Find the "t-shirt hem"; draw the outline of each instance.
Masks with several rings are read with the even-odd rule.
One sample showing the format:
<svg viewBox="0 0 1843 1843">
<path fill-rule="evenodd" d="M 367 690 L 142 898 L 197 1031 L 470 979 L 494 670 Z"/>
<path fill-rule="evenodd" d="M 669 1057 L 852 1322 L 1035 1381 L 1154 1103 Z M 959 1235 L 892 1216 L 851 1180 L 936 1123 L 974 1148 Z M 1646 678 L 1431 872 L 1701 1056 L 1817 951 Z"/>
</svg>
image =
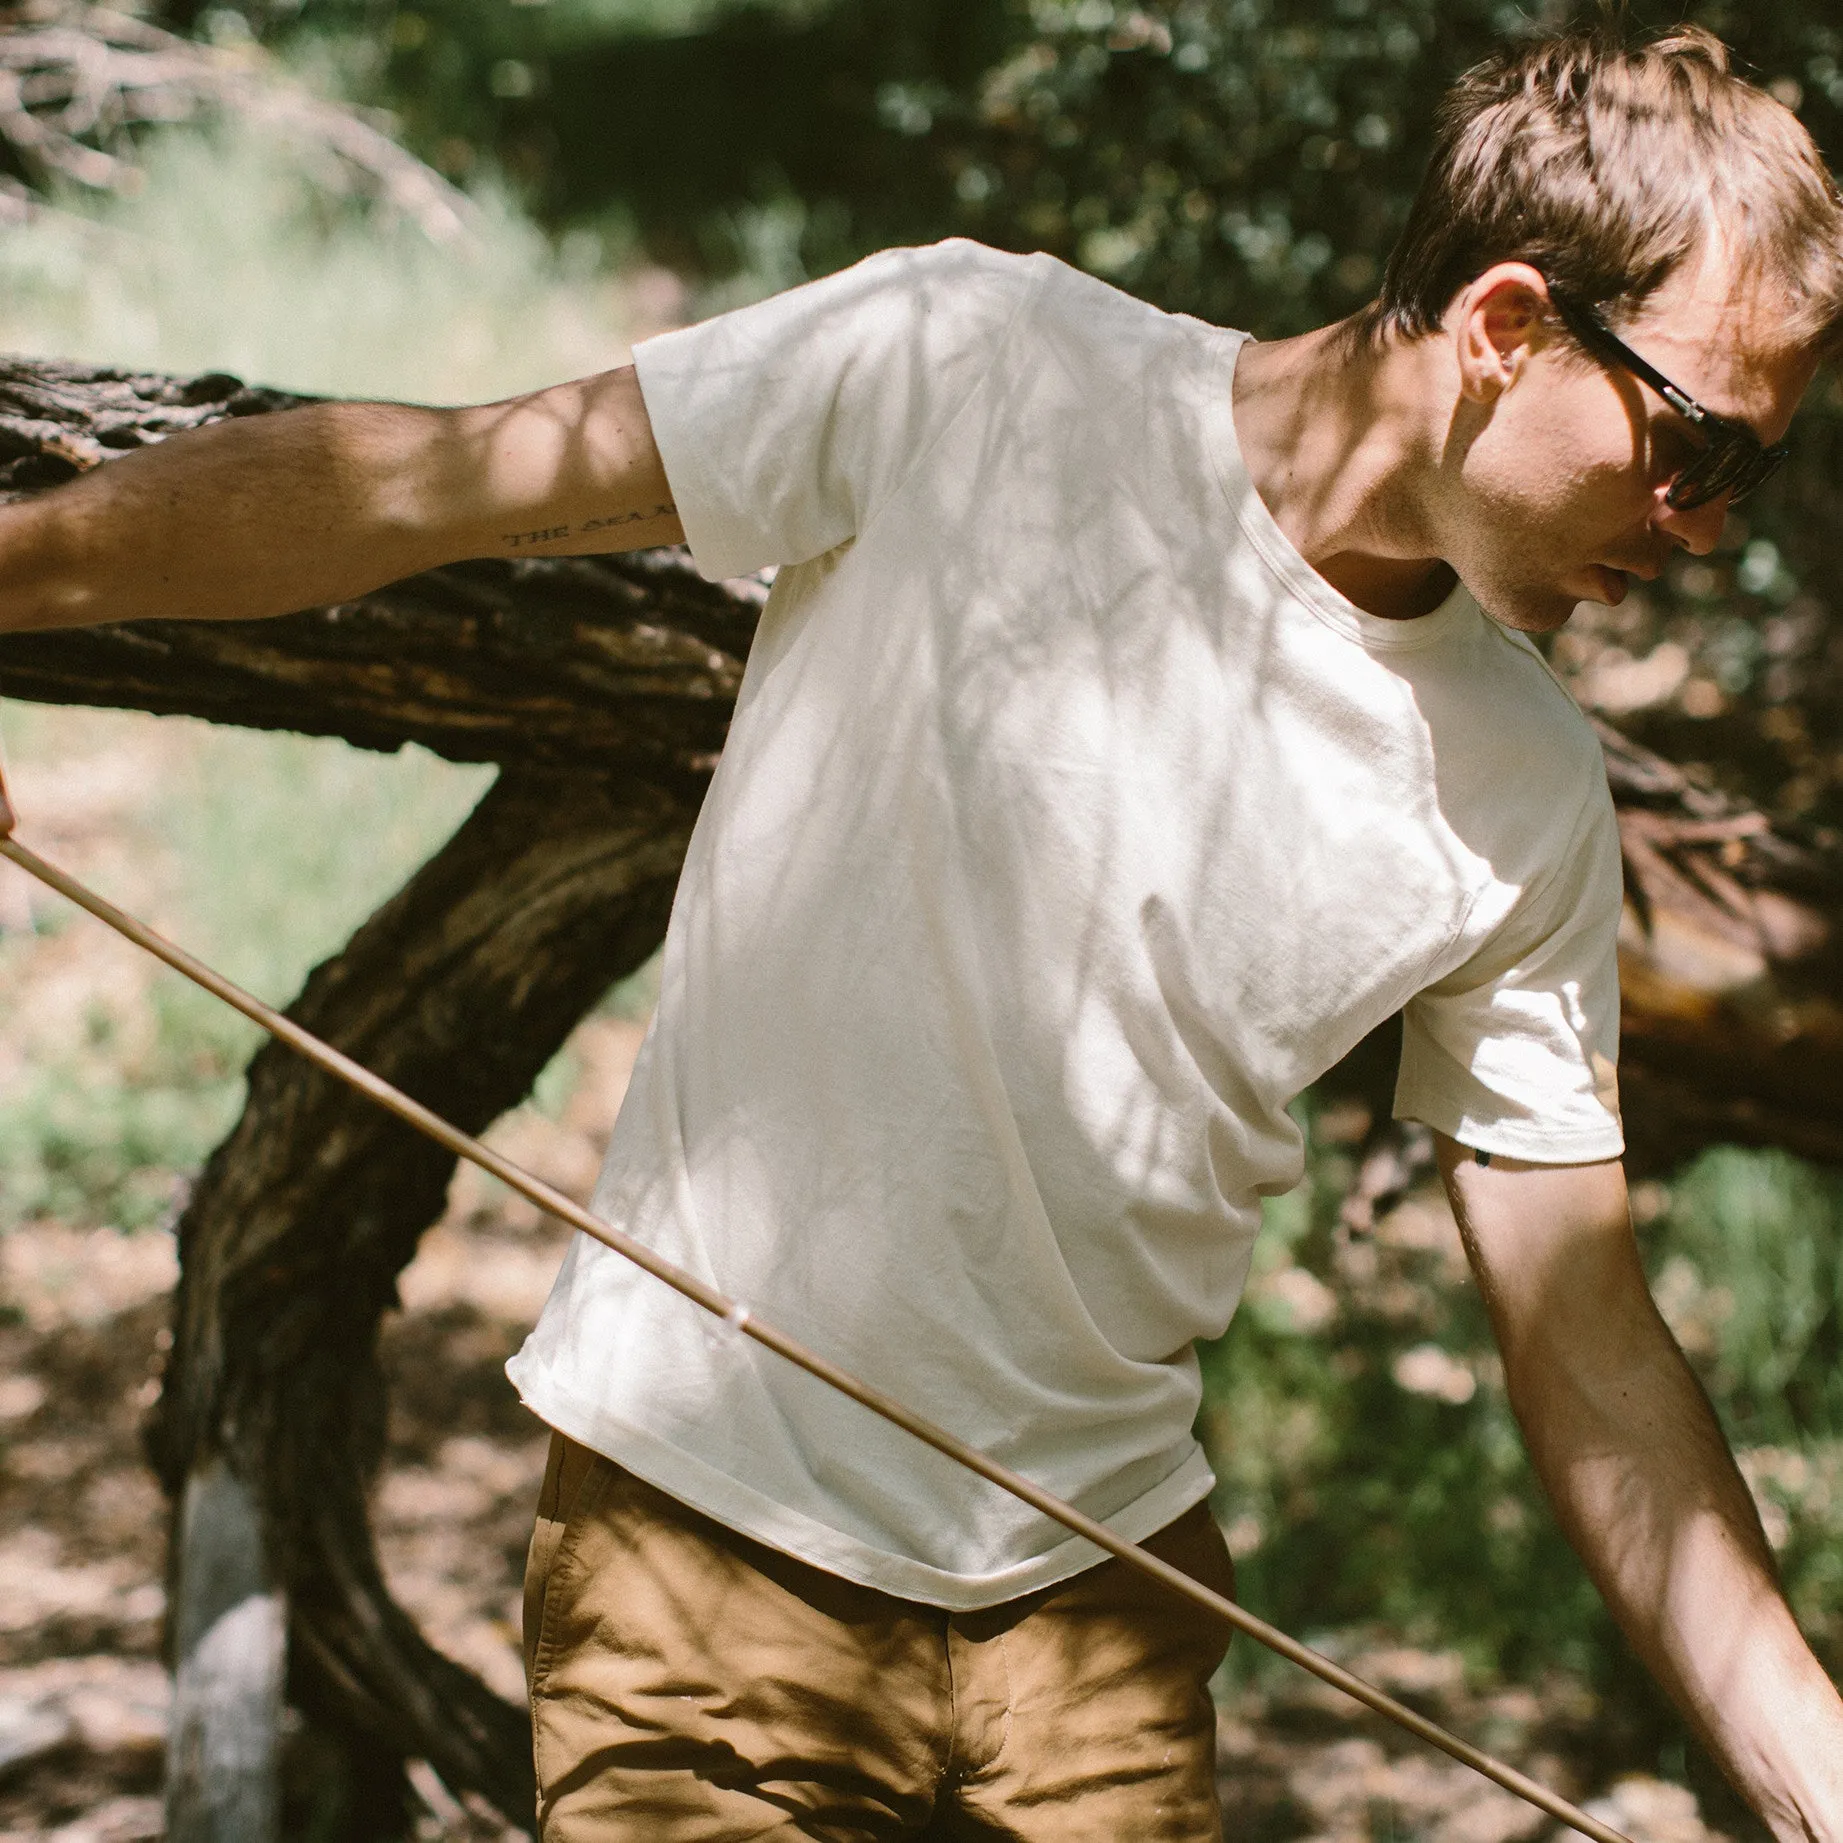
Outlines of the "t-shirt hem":
<svg viewBox="0 0 1843 1843">
<path fill-rule="evenodd" d="M 553 1428 L 726 1527 L 838 1577 L 897 1597 L 957 1612 L 981 1610 L 1068 1580 L 1107 1559 L 1105 1552 L 1081 1537 L 1070 1536 L 1040 1555 L 980 1574 L 957 1573 L 877 1548 L 776 1501 L 730 1477 L 695 1456 L 623 1420 L 575 1393 L 550 1373 L 513 1358 L 506 1368 L 526 1407 Z M 1216 1482 L 1203 1452 L 1194 1444 L 1183 1462 L 1148 1492 L 1103 1521 L 1115 1533 L 1134 1543 L 1153 1535 L 1211 1493 Z"/>
</svg>

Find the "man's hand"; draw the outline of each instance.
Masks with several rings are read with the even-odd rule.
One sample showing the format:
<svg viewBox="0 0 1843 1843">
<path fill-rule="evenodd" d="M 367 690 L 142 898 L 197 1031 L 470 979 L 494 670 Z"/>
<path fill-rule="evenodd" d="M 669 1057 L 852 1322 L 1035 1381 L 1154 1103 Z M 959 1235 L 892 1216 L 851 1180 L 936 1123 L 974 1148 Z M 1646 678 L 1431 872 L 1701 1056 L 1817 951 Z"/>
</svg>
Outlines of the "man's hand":
<svg viewBox="0 0 1843 1843">
<path fill-rule="evenodd" d="M 470 557 L 611 552 L 682 541 L 682 533 L 632 367 L 500 403 L 462 410 L 362 403 L 317 405 L 213 425 L 107 463 L 67 485 L 0 510 L 0 632 L 156 618 L 254 619 L 346 600 L 425 569 Z"/>
<path fill-rule="evenodd" d="M 1562 1525 L 1632 1644 L 1778 1838 L 1843 1838 L 1843 1703 L 1802 1640 L 1777 1584 L 1775 1567 L 1757 1513 L 1706 1398 L 1650 1297 L 1631 1226 L 1621 1165 L 1545 1166 L 1498 1159 L 1481 1166 L 1467 1149 L 1439 1140 L 1440 1167 L 1502 1351 L 1511 1402 Z"/>
</svg>

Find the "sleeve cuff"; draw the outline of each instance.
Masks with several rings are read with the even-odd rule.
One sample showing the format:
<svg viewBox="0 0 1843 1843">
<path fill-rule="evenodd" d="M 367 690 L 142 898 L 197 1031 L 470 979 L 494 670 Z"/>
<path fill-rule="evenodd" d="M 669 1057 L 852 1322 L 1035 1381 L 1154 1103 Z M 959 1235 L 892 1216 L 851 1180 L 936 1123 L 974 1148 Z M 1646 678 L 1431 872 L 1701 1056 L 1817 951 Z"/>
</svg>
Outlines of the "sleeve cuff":
<svg viewBox="0 0 1843 1843">
<path fill-rule="evenodd" d="M 1617 1119 L 1604 1115 L 1560 1123 L 1540 1122 L 1529 1119 L 1492 1119 L 1473 1113 L 1458 1101 L 1427 1095 L 1398 1092 L 1393 1107 L 1394 1118 L 1420 1123 L 1468 1148 L 1531 1163 L 1560 1165 L 1597 1163 L 1620 1157 L 1626 1148 L 1622 1129 Z"/>
<path fill-rule="evenodd" d="M 718 582 L 750 574 L 770 560 L 754 554 L 759 547 L 752 534 L 730 529 L 714 509 L 718 496 L 712 489 L 697 441 L 676 415 L 679 379 L 687 369 L 695 368 L 698 325 L 668 332 L 643 341 L 633 349 L 633 363 L 671 495 L 695 567 L 706 580 Z"/>
</svg>

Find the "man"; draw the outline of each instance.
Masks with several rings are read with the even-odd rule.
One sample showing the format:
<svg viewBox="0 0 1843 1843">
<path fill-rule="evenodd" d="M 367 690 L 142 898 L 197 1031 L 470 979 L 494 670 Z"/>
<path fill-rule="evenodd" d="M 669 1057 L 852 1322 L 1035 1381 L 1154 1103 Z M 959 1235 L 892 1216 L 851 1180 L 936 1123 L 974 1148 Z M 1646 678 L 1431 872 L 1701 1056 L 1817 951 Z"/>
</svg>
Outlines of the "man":
<svg viewBox="0 0 1843 1843">
<path fill-rule="evenodd" d="M 634 368 L 479 410 L 327 405 L 208 431 L 126 459 L 0 518 L 0 626 L 282 613 L 471 554 L 587 552 L 685 539 L 709 576 L 781 565 L 667 936 L 661 997 L 597 1194 L 599 1209 L 821 1349 L 1216 1586 L 1231 1583 L 1196 1445 L 1194 1339 L 1223 1329 L 1243 1283 L 1261 1201 L 1301 1172 L 1288 1101 L 1385 1016 L 1407 1009 L 1398 1112 L 1427 1122 L 1504 1355 L 1507 1386 L 1558 1514 L 1632 1640 L 1778 1837 L 1843 1837 L 1843 1705 L 1793 1627 L 1745 1485 L 1646 1290 L 1626 1210 L 1614 1080 L 1619 852 L 1594 738 L 1524 637 L 1716 540 L 1730 501 L 1757 483 L 1843 314 L 1843 207 L 1793 117 L 1730 75 L 1718 43 L 1688 30 L 1635 52 L 1596 38 L 1551 39 L 1471 73 L 1448 99 L 1437 157 L 1378 304 L 1351 323 L 1268 346 L 1150 309 L 1056 263 L 957 244 L 900 253 L 642 348 Z M 556 1434 L 527 1583 L 527 1644 L 547 1838 L 1199 1839 L 1218 1835 L 1207 1686 L 1226 1634 L 580 1240 L 513 1377 Z"/>
</svg>

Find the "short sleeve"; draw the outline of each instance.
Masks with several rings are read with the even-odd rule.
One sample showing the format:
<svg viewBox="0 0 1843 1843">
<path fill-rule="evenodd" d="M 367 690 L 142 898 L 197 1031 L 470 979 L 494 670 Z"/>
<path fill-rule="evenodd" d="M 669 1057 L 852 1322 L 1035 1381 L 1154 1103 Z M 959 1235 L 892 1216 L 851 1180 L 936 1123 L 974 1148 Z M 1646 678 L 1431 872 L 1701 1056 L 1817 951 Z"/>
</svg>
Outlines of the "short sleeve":
<svg viewBox="0 0 1843 1843">
<path fill-rule="evenodd" d="M 890 250 L 825 279 L 640 344 L 633 355 L 641 390 L 694 562 L 705 577 L 718 581 L 769 565 L 805 563 L 859 534 L 974 393 L 994 364 L 1018 310 L 1041 279 L 1046 264 L 955 240 L 926 248 Z"/>
<path fill-rule="evenodd" d="M 1459 969 L 1418 994 L 1405 1010 L 1403 1050 L 1394 1109 L 1397 1117 L 1419 1120 L 1466 1146 L 1535 1163 L 1585 1163 L 1618 1156 L 1623 1149 L 1616 1073 L 1619 1025 L 1617 935 L 1623 897 L 1620 849 L 1611 799 L 1602 786 L 1587 806 L 1565 857 L 1545 882 L 1515 904 L 1484 946 Z"/>
</svg>

